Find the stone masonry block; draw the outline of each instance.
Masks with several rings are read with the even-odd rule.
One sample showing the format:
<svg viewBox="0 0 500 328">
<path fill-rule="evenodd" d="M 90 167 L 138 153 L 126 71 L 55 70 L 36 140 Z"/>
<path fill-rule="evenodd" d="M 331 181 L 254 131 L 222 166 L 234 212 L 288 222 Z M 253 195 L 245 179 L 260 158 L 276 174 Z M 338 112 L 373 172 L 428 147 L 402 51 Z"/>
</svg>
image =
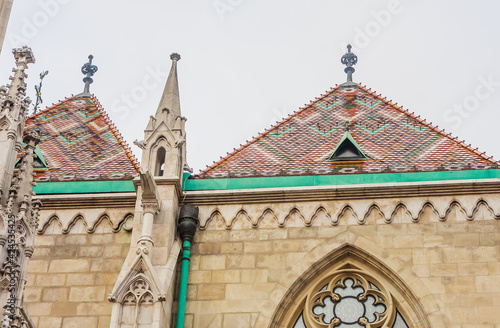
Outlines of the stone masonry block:
<svg viewBox="0 0 500 328">
<path fill-rule="evenodd" d="M 89 302 L 106 301 L 105 292 L 105 287 L 101 286 L 94 286 L 92 287 L 71 287 L 69 297 L 69 301 L 80 302 Z"/>
<path fill-rule="evenodd" d="M 35 281 L 35 285 L 40 286 L 62 286 L 65 284 L 66 278 L 66 274 L 55 274 L 51 273 L 53 274 L 37 274 Z"/>
<path fill-rule="evenodd" d="M 63 327 L 66 328 L 83 328 L 81 327 L 90 328 L 97 328 L 98 321 L 98 317 L 94 316 L 87 316 L 83 317 L 79 316 L 81 317 L 67 317 L 63 318 Z"/>
<path fill-rule="evenodd" d="M 201 257 L 200 268 L 202 270 L 220 270 L 225 269 L 226 263 L 226 255 L 207 255 Z"/>
<path fill-rule="evenodd" d="M 51 260 L 49 268 L 49 272 L 85 272 L 89 271 L 90 267 L 90 260 L 86 259 L 60 259 L 58 260 Z"/>
<path fill-rule="evenodd" d="M 44 288 L 42 294 L 42 299 L 43 301 L 54 302 L 63 302 L 68 300 L 68 296 L 69 290 L 68 288 Z"/>
<path fill-rule="evenodd" d="M 226 289 L 226 285 L 224 284 L 203 284 L 198 286 L 198 295 L 197 299 L 200 300 L 221 300 L 225 299 Z"/>
</svg>

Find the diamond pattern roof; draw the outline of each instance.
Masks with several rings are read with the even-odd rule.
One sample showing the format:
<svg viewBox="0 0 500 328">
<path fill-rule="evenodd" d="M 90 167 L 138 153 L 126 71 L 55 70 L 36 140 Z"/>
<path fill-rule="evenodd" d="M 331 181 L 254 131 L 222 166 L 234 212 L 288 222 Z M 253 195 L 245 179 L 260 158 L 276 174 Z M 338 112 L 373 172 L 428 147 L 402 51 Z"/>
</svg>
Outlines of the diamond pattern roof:
<svg viewBox="0 0 500 328">
<path fill-rule="evenodd" d="M 40 131 L 41 139 L 39 145 L 44 159 L 49 167 L 45 170 L 36 170 L 35 181 L 68 181 L 91 180 L 129 180 L 134 178 L 138 171 L 138 164 L 130 149 L 95 97 L 91 96 L 73 96 L 28 118 L 25 130 L 35 129 Z"/>
<path fill-rule="evenodd" d="M 195 178 L 216 178 L 239 177 L 345 174 L 396 172 L 443 171 L 486 169 L 499 167 L 495 161 L 441 130 L 360 85 L 338 86 L 293 114 L 199 173 Z M 329 159 L 346 131 L 345 124 L 347 120 L 351 135 L 369 159 L 349 161 L 333 161 Z"/>
</svg>

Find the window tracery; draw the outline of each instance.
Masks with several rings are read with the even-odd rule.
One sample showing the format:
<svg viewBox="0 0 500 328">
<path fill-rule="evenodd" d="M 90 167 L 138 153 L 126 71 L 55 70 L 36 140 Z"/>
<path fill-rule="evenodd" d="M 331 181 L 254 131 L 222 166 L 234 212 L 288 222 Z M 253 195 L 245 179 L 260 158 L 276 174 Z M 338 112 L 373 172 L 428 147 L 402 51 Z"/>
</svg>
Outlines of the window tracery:
<svg viewBox="0 0 500 328">
<path fill-rule="evenodd" d="M 144 317 L 150 316 L 150 309 L 154 302 L 153 295 L 149 283 L 145 279 L 139 278 L 130 285 L 128 292 L 124 295 L 122 303 L 124 307 L 123 312 L 123 316 L 121 320 L 121 328 L 127 328 L 138 327 L 137 324 L 144 320 Z"/>
<path fill-rule="evenodd" d="M 352 269 L 342 269 L 329 275 L 314 285 L 307 294 L 304 301 L 302 310 L 298 315 L 293 328 L 377 328 L 381 327 L 408 328 L 408 326 L 396 307 L 391 294 L 382 284 L 373 277 L 360 270 Z"/>
</svg>

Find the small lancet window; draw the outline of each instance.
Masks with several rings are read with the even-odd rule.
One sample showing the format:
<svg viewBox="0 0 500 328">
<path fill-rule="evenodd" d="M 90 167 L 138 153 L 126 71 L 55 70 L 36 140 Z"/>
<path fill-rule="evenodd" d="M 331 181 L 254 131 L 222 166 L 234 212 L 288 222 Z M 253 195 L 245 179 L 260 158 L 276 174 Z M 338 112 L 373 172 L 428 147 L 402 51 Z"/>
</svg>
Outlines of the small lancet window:
<svg viewBox="0 0 500 328">
<path fill-rule="evenodd" d="M 355 140 L 349 132 L 348 121 L 346 121 L 346 131 L 344 135 L 338 144 L 333 153 L 328 160 L 336 161 L 345 160 L 365 160 L 370 158 L 365 155 Z"/>
<path fill-rule="evenodd" d="M 164 174 L 165 159 L 166 153 L 165 149 L 162 147 L 160 147 L 157 152 L 156 165 L 155 172 L 155 176 L 163 176 Z"/>
</svg>

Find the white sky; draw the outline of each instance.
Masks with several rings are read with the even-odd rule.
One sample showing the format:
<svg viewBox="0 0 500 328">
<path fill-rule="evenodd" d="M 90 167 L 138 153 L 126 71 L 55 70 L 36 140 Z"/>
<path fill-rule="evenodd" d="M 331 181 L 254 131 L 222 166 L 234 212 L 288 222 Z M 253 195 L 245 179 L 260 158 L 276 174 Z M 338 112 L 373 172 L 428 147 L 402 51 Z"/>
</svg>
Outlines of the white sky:
<svg viewBox="0 0 500 328">
<path fill-rule="evenodd" d="M 42 108 L 83 90 L 81 67 L 89 54 L 95 55 L 94 62 L 99 68 L 90 87 L 140 160 L 140 151 L 131 141 L 142 139 L 147 120 L 156 110 L 171 63 L 169 56 L 171 52 L 180 52 L 179 75 L 182 113 L 188 118 L 187 131 L 188 162 L 197 172 L 266 128 L 345 79 L 340 59 L 348 42 L 360 59 L 353 78 L 409 109 L 499 160 L 498 127 L 500 116 L 500 42 L 499 1 L 431 0 L 366 0 L 350 1 L 316 0 L 301 1 L 293 0 L 190 0 L 99 1 L 94 0 L 15 0 L 0 61 L 0 84 L 6 84 L 14 61 L 9 49 L 26 43 L 33 49 L 37 62 L 29 68 L 28 94 L 35 99 L 34 87 L 42 70 L 51 71 L 44 79 Z"/>
</svg>

